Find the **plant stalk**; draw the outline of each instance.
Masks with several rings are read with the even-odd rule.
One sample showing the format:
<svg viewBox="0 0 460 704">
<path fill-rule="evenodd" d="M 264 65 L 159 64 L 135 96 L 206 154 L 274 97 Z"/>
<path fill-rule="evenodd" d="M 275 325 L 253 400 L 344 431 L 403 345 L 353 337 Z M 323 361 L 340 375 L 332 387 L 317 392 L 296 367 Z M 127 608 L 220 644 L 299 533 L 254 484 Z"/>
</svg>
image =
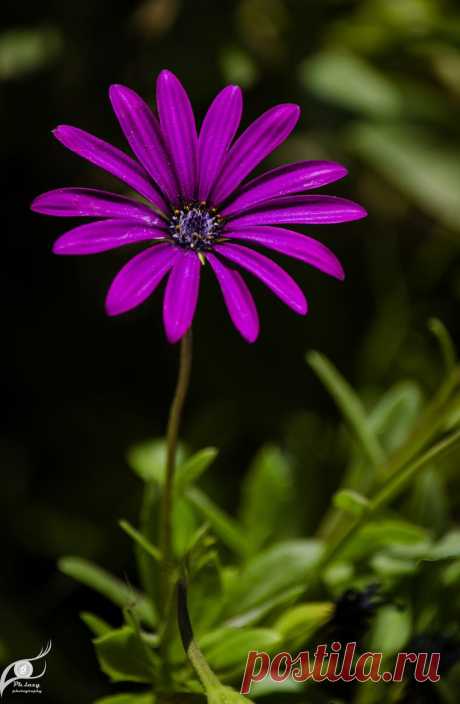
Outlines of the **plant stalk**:
<svg viewBox="0 0 460 704">
<path fill-rule="evenodd" d="M 173 567 L 172 528 L 172 518 L 174 498 L 174 479 L 176 463 L 177 444 L 181 419 L 190 379 L 192 356 L 192 333 L 190 329 L 182 339 L 180 345 L 180 356 L 178 377 L 174 395 L 170 410 L 166 436 L 166 463 L 162 502 L 160 533 L 160 543 L 162 560 L 161 565 L 161 603 L 160 607 L 164 620 L 167 613 L 172 590 L 171 578 Z"/>
</svg>

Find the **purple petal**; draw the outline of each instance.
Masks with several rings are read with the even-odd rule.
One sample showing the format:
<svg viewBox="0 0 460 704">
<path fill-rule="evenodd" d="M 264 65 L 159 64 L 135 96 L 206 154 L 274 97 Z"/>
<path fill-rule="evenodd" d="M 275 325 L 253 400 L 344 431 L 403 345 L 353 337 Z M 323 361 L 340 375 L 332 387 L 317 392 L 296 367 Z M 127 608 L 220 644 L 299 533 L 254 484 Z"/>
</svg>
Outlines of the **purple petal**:
<svg viewBox="0 0 460 704">
<path fill-rule="evenodd" d="M 242 96 L 241 89 L 237 86 L 230 85 L 223 89 L 215 98 L 207 112 L 200 131 L 198 146 L 199 192 L 199 200 L 206 200 L 218 174 L 227 150 L 239 126 L 242 112 Z"/>
<path fill-rule="evenodd" d="M 228 153 L 217 181 L 211 193 L 211 200 L 217 205 L 230 195 L 246 176 L 269 154 L 287 138 L 298 121 L 300 110 L 297 105 L 289 104 L 281 104 L 265 112 L 245 130 L 232 147 Z"/>
<path fill-rule="evenodd" d="M 62 255 L 83 255 L 101 252 L 120 247 L 124 245 L 145 241 L 149 241 L 167 236 L 167 231 L 159 228 L 136 223 L 131 220 L 104 220 L 89 223 L 79 226 L 63 234 L 53 245 L 53 252 Z"/>
<path fill-rule="evenodd" d="M 231 221 L 231 226 L 237 225 L 239 227 L 244 226 L 278 224 L 327 224 L 338 223 L 356 220 L 363 218 L 367 215 L 366 211 L 358 204 L 343 198 L 321 195 L 300 195 L 276 198 L 255 209 L 241 215 L 236 215 Z"/>
<path fill-rule="evenodd" d="M 173 265 L 178 255 L 178 250 L 168 243 L 156 245 L 142 252 L 134 257 L 122 268 L 113 281 L 107 295 L 105 305 L 107 314 L 111 316 L 118 315 L 138 306 L 149 297 Z"/>
<path fill-rule="evenodd" d="M 259 332 L 259 318 L 254 300 L 243 278 L 238 272 L 227 267 L 215 256 L 208 253 L 206 257 L 218 280 L 229 314 L 235 326 L 244 338 L 249 342 L 253 342 L 257 339 Z"/>
<path fill-rule="evenodd" d="M 235 263 L 241 266 L 263 281 L 278 297 L 296 312 L 303 315 L 306 314 L 308 308 L 306 300 L 303 293 L 295 281 L 281 267 L 271 260 L 258 252 L 237 244 L 223 244 L 214 246 L 215 251 Z"/>
<path fill-rule="evenodd" d="M 147 206 L 132 199 L 96 189 L 76 188 L 63 188 L 47 192 L 35 198 L 31 205 L 33 211 L 49 215 L 63 217 L 102 217 L 124 219 L 130 219 L 143 222 L 147 224 L 162 227 L 166 222 Z"/>
<path fill-rule="evenodd" d="M 183 197 L 190 200 L 196 197 L 197 173 L 197 135 L 194 114 L 187 93 L 175 75 L 164 69 L 158 76 L 157 85 L 157 104 L 162 132 L 173 161 Z"/>
<path fill-rule="evenodd" d="M 245 240 L 251 243 L 264 246 L 300 260 L 340 280 L 344 279 L 344 271 L 338 259 L 325 245 L 310 237 L 284 228 L 265 226 L 254 226 L 250 228 L 243 228 L 226 232 L 225 236 L 232 240 Z"/>
<path fill-rule="evenodd" d="M 65 146 L 72 151 L 85 159 L 115 176 L 153 203 L 161 210 L 165 210 L 165 201 L 141 165 L 117 148 L 94 136 L 78 128 L 66 125 L 60 125 L 53 132 L 54 136 Z"/>
<path fill-rule="evenodd" d="M 283 196 L 321 187 L 344 177 L 347 173 L 347 169 L 338 163 L 323 161 L 302 161 L 279 167 L 263 174 L 244 185 L 234 196 L 231 203 L 220 212 L 224 216 L 229 216 L 245 210 L 272 198 Z"/>
<path fill-rule="evenodd" d="M 164 143 L 159 123 L 149 106 L 132 90 L 121 85 L 112 85 L 109 92 L 111 103 L 123 131 L 135 155 L 146 170 L 171 202 L 177 202 L 178 188 L 171 163 Z"/>
<path fill-rule="evenodd" d="M 164 298 L 163 315 L 165 328 L 168 341 L 175 344 L 188 330 L 192 322 L 196 307 L 198 296 L 201 264 L 197 254 L 191 251 L 177 250 L 179 255 L 176 259 L 174 266 L 168 279 Z"/>
</svg>

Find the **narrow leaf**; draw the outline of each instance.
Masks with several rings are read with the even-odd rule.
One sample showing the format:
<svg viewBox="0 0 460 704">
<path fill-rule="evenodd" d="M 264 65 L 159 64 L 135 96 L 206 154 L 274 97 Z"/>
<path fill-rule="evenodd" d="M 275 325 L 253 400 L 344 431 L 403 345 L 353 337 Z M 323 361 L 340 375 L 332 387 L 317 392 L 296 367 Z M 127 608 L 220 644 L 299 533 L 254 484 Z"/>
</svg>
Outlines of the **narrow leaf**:
<svg viewBox="0 0 460 704">
<path fill-rule="evenodd" d="M 384 460 L 384 454 L 377 438 L 369 426 L 367 414 L 358 397 L 352 388 L 327 358 L 318 352 L 313 351 L 307 354 L 307 361 L 314 370 L 333 398 L 359 444 L 364 454 L 374 467 L 378 467 Z"/>
<path fill-rule="evenodd" d="M 61 572 L 95 590 L 117 605 L 122 608 L 129 606 L 143 622 L 149 625 L 154 625 L 156 621 L 156 616 L 151 605 L 145 597 L 100 567 L 82 558 L 74 557 L 64 557 L 57 564 Z"/>
</svg>

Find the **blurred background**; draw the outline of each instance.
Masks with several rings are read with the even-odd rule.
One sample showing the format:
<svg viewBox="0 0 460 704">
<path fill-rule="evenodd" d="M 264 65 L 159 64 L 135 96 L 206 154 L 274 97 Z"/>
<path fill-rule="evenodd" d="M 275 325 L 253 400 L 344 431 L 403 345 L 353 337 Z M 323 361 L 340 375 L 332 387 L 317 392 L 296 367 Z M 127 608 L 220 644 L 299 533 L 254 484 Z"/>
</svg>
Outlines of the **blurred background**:
<svg viewBox="0 0 460 704">
<path fill-rule="evenodd" d="M 310 299 L 310 315 L 300 319 L 252 280 L 261 315 L 262 335 L 255 346 L 246 345 L 233 330 L 213 278 L 205 276 L 194 335 L 194 371 L 182 434 L 193 450 L 210 443 L 221 448 L 220 459 L 206 479 L 208 492 L 231 513 L 239 499 L 239 481 L 256 449 L 269 440 L 289 445 L 293 427 L 309 418 L 311 431 L 302 435 L 305 481 L 322 482 L 318 497 L 310 506 L 305 492 L 305 526 L 312 532 L 339 478 L 327 429 L 338 422 L 336 409 L 305 362 L 305 352 L 313 347 L 328 355 L 356 388 L 375 394 L 402 378 L 416 378 L 428 395 L 439 382 L 438 352 L 425 323 L 433 315 L 442 319 L 455 339 L 459 337 L 460 259 L 460 10 L 455 0 L 115 0 L 111 2 L 3 1 L 0 34 L 0 96 L 3 270 L 1 278 L 4 340 L 0 512 L 2 563 L 0 578 L 0 668 L 15 659 L 33 656 L 50 637 L 54 641 L 43 686 L 48 702 L 86 702 L 108 691 L 106 678 L 98 672 L 91 643 L 78 612 L 91 609 L 110 619 L 110 606 L 100 597 L 57 572 L 56 559 L 67 553 L 91 558 L 126 579 L 134 579 L 130 542 L 116 525 L 120 516 L 135 521 L 142 487 L 125 460 L 130 446 L 163 433 L 176 372 L 177 350 L 166 343 L 162 329 L 160 294 L 128 316 L 108 320 L 102 307 L 108 284 L 129 255 L 121 250 L 86 258 L 52 257 L 51 242 L 68 227 L 64 221 L 32 215 L 28 207 L 34 195 L 61 186 L 120 188 L 110 177 L 65 150 L 50 134 L 58 123 L 73 124 L 126 149 L 106 94 L 110 83 L 126 83 L 152 102 L 156 74 L 167 66 L 183 80 L 201 120 L 211 99 L 226 82 L 239 83 L 245 91 L 244 125 L 276 102 L 297 101 L 303 113 L 295 134 L 263 166 L 303 159 L 333 159 L 348 165 L 350 176 L 326 190 L 358 200 L 371 213 L 366 220 L 345 225 L 307 229 L 337 252 L 348 275 L 343 285 L 295 262 L 284 262 Z M 454 511 L 460 507 L 458 480 L 450 487 Z M 324 432 L 313 431 L 319 421 Z"/>
</svg>

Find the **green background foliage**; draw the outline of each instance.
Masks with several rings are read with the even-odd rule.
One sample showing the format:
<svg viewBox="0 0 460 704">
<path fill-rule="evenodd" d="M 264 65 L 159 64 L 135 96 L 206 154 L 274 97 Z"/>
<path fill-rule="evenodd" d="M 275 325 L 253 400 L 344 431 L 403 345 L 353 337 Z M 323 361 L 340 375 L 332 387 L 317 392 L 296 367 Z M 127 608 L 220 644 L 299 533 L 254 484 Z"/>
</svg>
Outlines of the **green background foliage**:
<svg viewBox="0 0 460 704">
<path fill-rule="evenodd" d="M 190 607 L 198 641 L 210 664 L 226 684 L 238 686 L 245 652 L 250 648 L 295 649 L 314 641 L 342 590 L 379 581 L 396 601 L 379 610 L 367 642 L 391 656 L 419 632 L 458 633 L 460 564 L 458 452 L 455 443 L 460 419 L 455 348 L 458 344 L 460 208 L 460 14 L 455 0 L 158 0 L 102 2 L 7 2 L 3 4 L 0 40 L 0 98 L 4 315 L 6 321 L 0 499 L 3 568 L 0 584 L 0 665 L 35 654 L 50 637 L 54 640 L 43 685 L 48 702 L 90 702 L 111 692 L 107 675 L 118 683 L 107 702 L 151 704 L 142 686 L 155 672 L 155 607 L 137 591 L 155 594 L 155 533 L 147 530 L 156 514 L 162 479 L 162 437 L 176 372 L 177 350 L 167 345 L 162 329 L 160 295 L 127 317 L 108 320 L 103 313 L 103 299 L 111 278 L 128 256 L 121 250 L 98 257 L 59 259 L 50 255 L 50 242 L 65 229 L 64 223 L 31 215 L 27 207 L 35 194 L 62 185 L 113 187 L 113 179 L 70 154 L 54 141 L 49 131 L 60 123 L 72 123 L 122 147 L 123 141 L 106 97 L 109 83 L 126 83 L 152 101 L 156 73 L 166 66 L 182 77 L 201 119 L 212 97 L 225 82 L 238 82 L 245 90 L 245 124 L 276 102 L 299 102 L 303 113 L 296 132 L 264 165 L 274 166 L 288 160 L 326 158 L 346 163 L 351 176 L 327 190 L 362 202 L 371 214 L 364 222 L 307 230 L 337 251 L 348 275 L 343 285 L 279 256 L 307 293 L 311 313 L 299 319 L 253 281 L 262 321 L 261 340 L 249 347 L 233 332 L 212 276 L 205 276 L 196 325 L 192 384 L 185 415 L 182 472 L 178 475 L 175 550 L 191 566 Z M 332 694 L 318 687 L 289 694 L 293 702 L 382 702 L 399 692 L 363 686 Z M 185 689 L 194 678 L 177 643 L 178 671 Z M 456 672 L 436 696 L 455 702 Z M 289 695 L 279 689 L 266 695 L 283 704 Z M 147 643 L 138 641 L 139 622 L 148 633 Z M 100 673 L 89 636 L 94 634 Z M 144 546 L 132 528 L 144 531 Z"/>
</svg>

